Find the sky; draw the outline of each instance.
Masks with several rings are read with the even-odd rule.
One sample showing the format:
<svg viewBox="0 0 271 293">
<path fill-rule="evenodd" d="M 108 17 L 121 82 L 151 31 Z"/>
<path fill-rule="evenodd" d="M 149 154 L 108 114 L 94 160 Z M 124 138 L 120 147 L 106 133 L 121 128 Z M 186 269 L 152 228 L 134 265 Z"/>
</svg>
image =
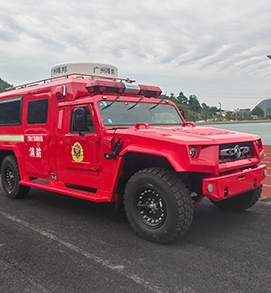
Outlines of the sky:
<svg viewBox="0 0 271 293">
<path fill-rule="evenodd" d="M 50 77 L 51 69 L 55 64 L 74 61 L 85 61 L 112 64 L 118 68 L 119 77 L 135 79 L 138 83 L 160 86 L 164 94 L 173 94 L 178 97 L 179 92 L 183 92 L 185 96 L 196 95 L 201 103 L 205 103 L 210 106 L 222 107 L 223 110 L 233 110 L 247 108 L 253 109 L 260 101 L 271 97 L 271 60 L 267 58 L 271 51 L 271 0 L 265 0 L 155 0 L 117 0 L 81 1 L 47 0 L 0 0 L 0 77 L 11 84 L 16 85 Z"/>
</svg>

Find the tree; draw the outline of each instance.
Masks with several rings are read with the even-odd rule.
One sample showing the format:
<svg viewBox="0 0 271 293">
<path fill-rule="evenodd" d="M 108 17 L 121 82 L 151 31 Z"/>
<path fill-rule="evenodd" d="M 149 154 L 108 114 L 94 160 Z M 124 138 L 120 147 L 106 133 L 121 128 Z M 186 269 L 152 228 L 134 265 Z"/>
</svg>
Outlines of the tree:
<svg viewBox="0 0 271 293">
<path fill-rule="evenodd" d="M 211 106 L 210 109 L 212 116 L 215 116 L 217 114 L 218 110 L 219 109 L 215 106 Z"/>
<path fill-rule="evenodd" d="M 7 82 L 2 80 L 0 76 L 0 92 L 4 92 L 6 88 L 12 87 L 12 85 L 8 83 Z"/>
<path fill-rule="evenodd" d="M 203 120 L 206 121 L 211 117 L 211 109 L 206 103 L 202 103 L 201 108 L 202 106 L 201 115 Z"/>
<path fill-rule="evenodd" d="M 190 95 L 189 98 L 188 102 L 189 108 L 192 112 L 193 111 L 197 113 L 200 113 L 201 111 L 201 107 L 198 99 L 196 95 Z"/>
<path fill-rule="evenodd" d="M 227 111 L 225 117 L 226 120 L 229 121 L 234 120 L 234 115 L 232 111 Z"/>
<path fill-rule="evenodd" d="M 169 99 L 172 100 L 176 103 L 176 99 L 177 100 L 174 94 L 175 93 L 170 93 Z"/>
<path fill-rule="evenodd" d="M 177 99 L 179 102 L 179 103 L 187 105 L 188 103 L 188 98 L 182 93 L 184 92 L 180 92 L 177 98 Z"/>
</svg>

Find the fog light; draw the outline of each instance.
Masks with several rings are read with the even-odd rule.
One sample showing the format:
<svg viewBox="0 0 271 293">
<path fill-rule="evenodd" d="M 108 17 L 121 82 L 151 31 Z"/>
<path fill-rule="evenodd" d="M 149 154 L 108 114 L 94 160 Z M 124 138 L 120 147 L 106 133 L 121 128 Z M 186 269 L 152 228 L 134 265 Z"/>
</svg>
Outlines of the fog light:
<svg viewBox="0 0 271 293">
<path fill-rule="evenodd" d="M 207 189 L 210 194 L 213 190 L 213 185 L 212 184 L 208 184 L 208 185 Z"/>
<path fill-rule="evenodd" d="M 191 158 L 194 158 L 195 157 L 197 152 L 196 149 L 197 148 L 191 147 L 190 150 L 190 154 Z"/>
</svg>

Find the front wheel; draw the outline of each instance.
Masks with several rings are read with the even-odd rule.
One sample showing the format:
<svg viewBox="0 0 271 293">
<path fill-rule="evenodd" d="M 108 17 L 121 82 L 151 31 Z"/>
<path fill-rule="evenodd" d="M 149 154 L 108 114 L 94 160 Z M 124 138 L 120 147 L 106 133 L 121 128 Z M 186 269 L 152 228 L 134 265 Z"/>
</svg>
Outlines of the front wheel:
<svg viewBox="0 0 271 293">
<path fill-rule="evenodd" d="M 20 175 L 16 158 L 14 155 L 7 155 L 3 160 L 1 167 L 1 179 L 3 188 L 7 196 L 14 199 L 21 198 L 27 195 L 30 189 L 30 187 L 22 185 L 19 184 L 20 179 Z"/>
<path fill-rule="evenodd" d="M 192 223 L 193 215 L 193 207 L 191 197 L 185 185 L 174 171 L 161 168 L 148 168 L 138 172 L 131 177 L 126 186 L 124 196 L 124 206 L 128 220 L 135 231 L 138 235 L 147 240 L 158 243 L 168 243 L 187 231 Z"/>
<path fill-rule="evenodd" d="M 254 205 L 256 204 L 256 203 L 259 199 L 261 195 L 262 189 L 262 184 L 255 189 L 224 200 L 217 202 L 212 201 L 213 204 L 219 208 L 228 211 L 236 212 L 240 212 L 248 209 Z"/>
</svg>

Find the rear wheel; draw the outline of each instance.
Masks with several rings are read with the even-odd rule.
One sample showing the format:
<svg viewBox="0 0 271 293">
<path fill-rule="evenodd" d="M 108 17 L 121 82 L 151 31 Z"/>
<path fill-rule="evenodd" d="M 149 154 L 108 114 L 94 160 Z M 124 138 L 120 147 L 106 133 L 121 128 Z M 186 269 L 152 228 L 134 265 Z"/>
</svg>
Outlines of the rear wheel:
<svg viewBox="0 0 271 293">
<path fill-rule="evenodd" d="M 1 179 L 3 188 L 7 196 L 10 198 L 16 199 L 17 198 L 21 198 L 27 195 L 30 189 L 30 187 L 22 185 L 19 184 L 20 179 L 20 175 L 16 158 L 14 155 L 9 155 L 4 158 L 1 167 Z"/>
<path fill-rule="evenodd" d="M 262 184 L 255 189 L 238 195 L 231 198 L 227 199 L 217 202 L 212 202 L 214 205 L 221 209 L 234 212 L 240 212 L 248 209 L 254 205 L 256 204 L 256 203 L 259 199 L 261 195 L 262 189 Z"/>
<path fill-rule="evenodd" d="M 185 185 L 174 171 L 158 168 L 149 168 L 140 171 L 133 175 L 126 185 L 124 197 L 124 205 L 127 217 L 131 225 L 138 235 L 150 241 L 161 243 L 168 243 L 187 231 L 192 223 L 193 215 L 193 207 L 191 197 Z"/>
</svg>

